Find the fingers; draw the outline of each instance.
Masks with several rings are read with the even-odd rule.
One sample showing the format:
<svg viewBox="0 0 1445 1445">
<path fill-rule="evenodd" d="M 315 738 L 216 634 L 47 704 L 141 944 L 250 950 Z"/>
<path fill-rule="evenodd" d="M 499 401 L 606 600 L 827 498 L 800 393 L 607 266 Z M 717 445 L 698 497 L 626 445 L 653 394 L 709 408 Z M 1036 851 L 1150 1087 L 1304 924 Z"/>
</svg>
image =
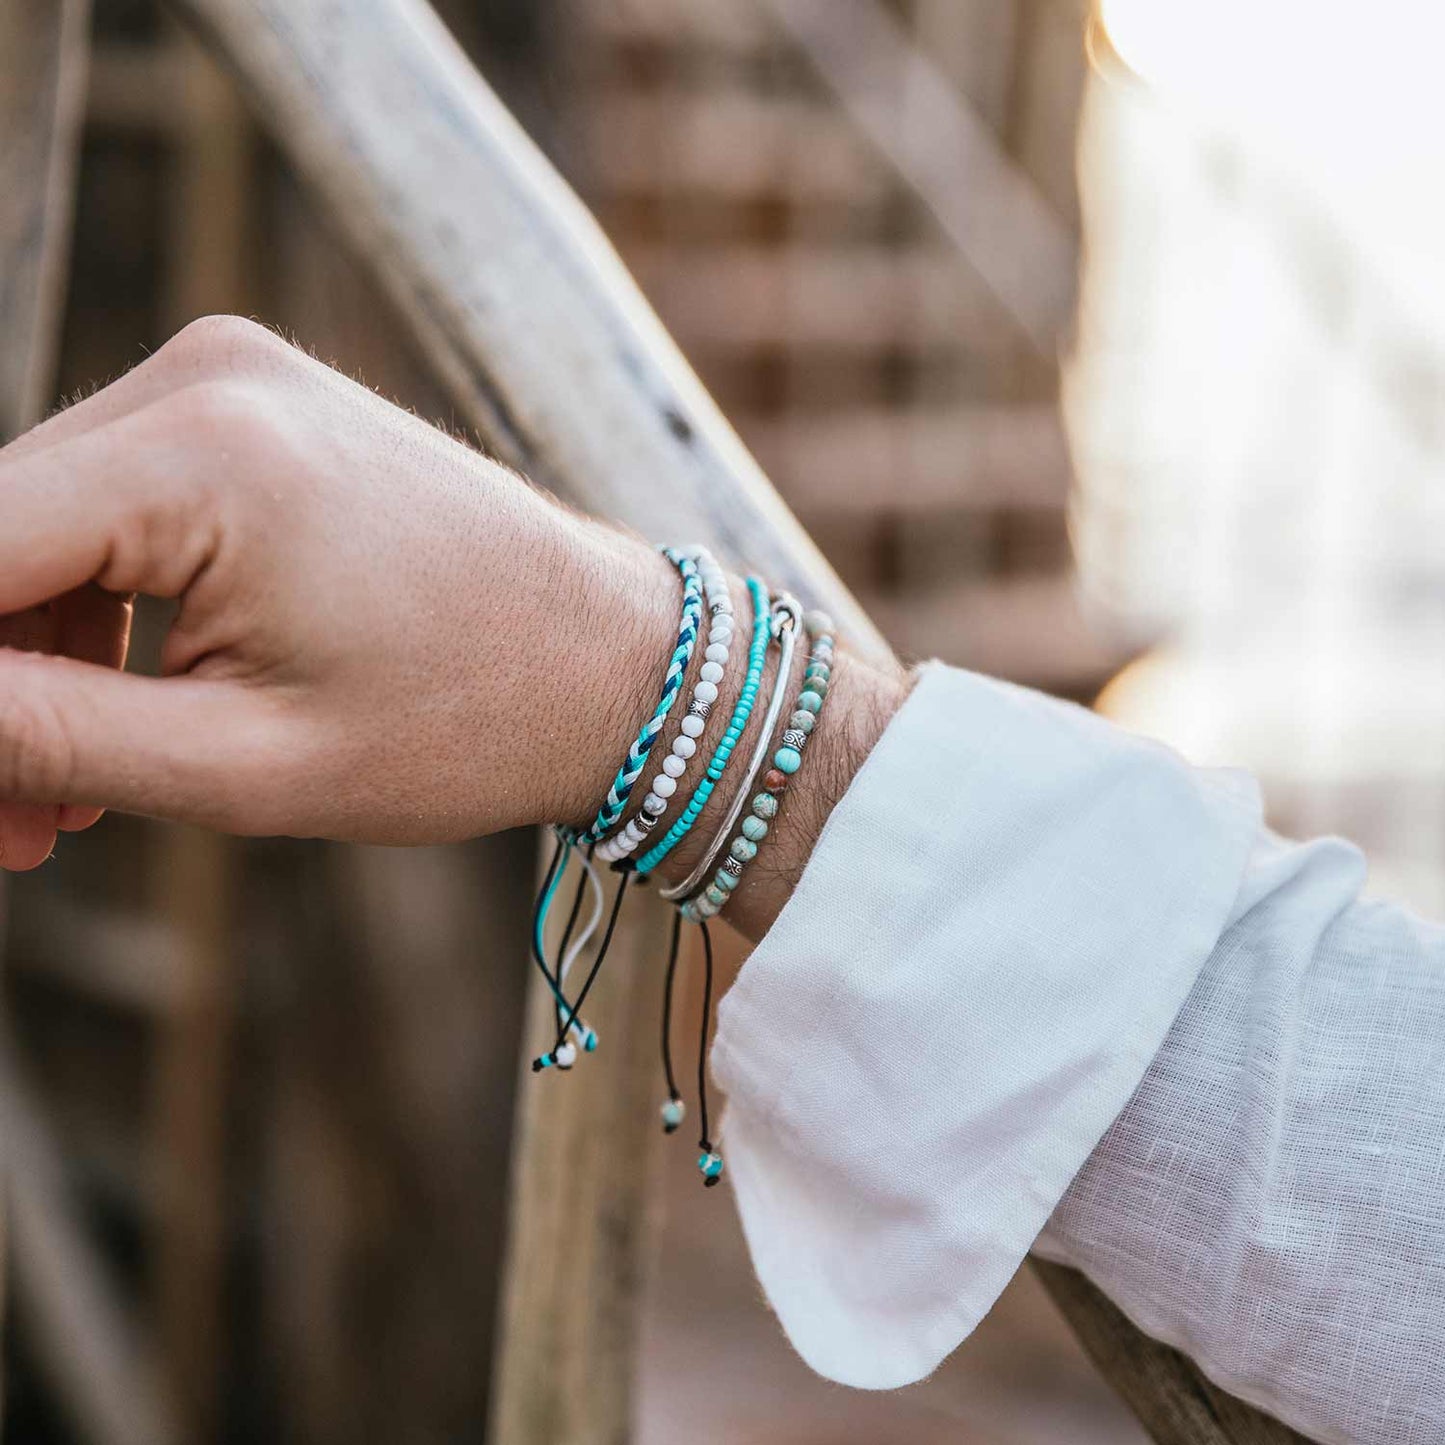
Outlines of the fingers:
<svg viewBox="0 0 1445 1445">
<path fill-rule="evenodd" d="M 286 818 L 268 814 L 266 800 L 285 796 L 274 781 L 297 757 L 297 748 L 287 741 L 285 724 L 258 695 L 233 682 L 193 678 L 151 679 L 67 659 L 0 651 L 0 800 L 28 803 L 61 796 L 95 808 L 111 808 L 240 832 L 285 831 Z M 18 866 L 18 845 L 2 860 L 8 868 Z"/>
<path fill-rule="evenodd" d="M 88 587 L 61 600 L 57 607 L 58 631 L 54 652 L 73 659 L 119 670 L 124 667 L 128 650 L 133 606 L 128 598 Z M 59 830 L 69 832 L 83 831 L 98 821 L 103 809 L 67 803 L 59 808 L 57 823 Z"/>
<path fill-rule="evenodd" d="M 54 845 L 60 810 L 51 805 L 0 802 L 0 865 L 21 871 L 37 866 L 48 857 Z M 55 651 L 60 630 L 58 606 L 50 605 L 0 618 L 0 646 L 33 651 Z"/>
<path fill-rule="evenodd" d="M 14 459 L 0 457 L 0 614 L 19 613 L 94 581 L 111 592 L 145 591 L 162 596 L 178 596 L 211 558 L 216 542 L 210 483 L 216 468 L 201 465 L 201 452 L 222 448 L 239 428 L 255 420 L 255 406 L 249 394 L 237 394 L 237 383 L 222 382 L 198 387 L 65 441 Z"/>
<path fill-rule="evenodd" d="M 128 599 L 88 587 L 69 594 L 47 606 L 0 619 L 0 646 L 62 655 L 114 668 L 123 667 L 128 645 L 132 608 Z M 56 828 L 77 832 L 93 825 L 102 814 L 98 809 L 63 804 L 58 810 L 34 805 L 0 803 L 0 858 L 26 858 L 38 863 L 48 856 Z"/>
<path fill-rule="evenodd" d="M 0 811 L 0 870 L 23 872 L 37 867 L 49 857 L 54 847 L 57 834 L 57 808 L 51 805 L 6 804 Z"/>
</svg>

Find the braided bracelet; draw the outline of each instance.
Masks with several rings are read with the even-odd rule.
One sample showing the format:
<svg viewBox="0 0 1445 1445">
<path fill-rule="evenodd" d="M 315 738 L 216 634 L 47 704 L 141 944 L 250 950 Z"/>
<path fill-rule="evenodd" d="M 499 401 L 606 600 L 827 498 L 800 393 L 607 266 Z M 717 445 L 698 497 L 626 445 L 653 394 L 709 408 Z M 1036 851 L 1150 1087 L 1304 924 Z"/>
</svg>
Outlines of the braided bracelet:
<svg viewBox="0 0 1445 1445">
<path fill-rule="evenodd" d="M 591 824 L 583 831 L 563 826 L 556 829 L 559 836 L 574 844 L 599 841 L 615 826 L 676 701 L 697 640 L 702 610 L 702 589 L 696 562 L 669 547 L 662 552 L 682 575 L 684 598 L 678 638 L 667 669 L 660 698 L 652 715 L 640 730 L 610 788 L 602 806 Z"/>
<path fill-rule="evenodd" d="M 809 612 L 803 624 L 814 640 L 796 706 L 772 759 L 773 766 L 763 775 L 763 789 L 753 797 L 750 811 L 743 820 L 741 832 L 729 845 L 728 855 L 704 892 L 681 905 L 684 918 L 701 923 L 719 913 L 735 890 L 747 864 L 756 854 L 778 812 L 791 777 L 800 769 L 804 750 L 827 698 L 834 644 L 831 619 L 821 612 Z"/>
<path fill-rule="evenodd" d="M 704 662 L 681 731 L 673 743 L 671 751 L 652 780 L 640 810 L 621 831 L 612 835 L 598 847 L 596 857 L 609 864 L 631 855 L 653 829 L 667 809 L 694 754 L 727 668 L 734 627 L 734 608 L 725 573 L 707 549 L 697 546 L 681 550 L 681 556 L 697 565 L 711 622 Z"/>
<path fill-rule="evenodd" d="M 694 792 L 681 816 L 676 819 L 665 836 L 640 859 L 637 866 L 640 877 L 650 874 L 689 831 L 709 800 L 728 766 L 733 752 L 746 729 L 761 685 L 771 628 L 769 600 L 761 579 L 750 577 L 746 582 L 753 610 L 753 634 L 750 646 L 746 676 L 727 728 L 711 758 L 705 775 Z"/>
</svg>

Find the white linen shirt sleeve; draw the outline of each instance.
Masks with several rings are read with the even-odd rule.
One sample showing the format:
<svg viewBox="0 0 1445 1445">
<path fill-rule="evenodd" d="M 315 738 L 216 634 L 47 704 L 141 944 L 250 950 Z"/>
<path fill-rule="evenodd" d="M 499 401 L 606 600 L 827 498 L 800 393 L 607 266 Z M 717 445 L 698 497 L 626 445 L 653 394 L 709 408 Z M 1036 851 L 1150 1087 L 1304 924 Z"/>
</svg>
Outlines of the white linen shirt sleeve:
<svg viewBox="0 0 1445 1445">
<path fill-rule="evenodd" d="M 1200 769 L 1069 704 L 933 663 L 834 811 L 794 895 L 721 1004 L 712 1070 L 730 1098 L 721 1139 L 757 1275 L 794 1346 L 820 1374 L 865 1389 L 904 1385 L 928 1373 L 975 1327 L 1031 1247 L 1084 1269 L 1148 1331 L 1189 1351 L 1215 1380 L 1321 1440 L 1416 1445 L 1445 1436 L 1445 934 L 1394 908 L 1357 901 L 1363 865 L 1348 844 L 1286 845 L 1262 829 L 1255 786 L 1244 774 Z"/>
</svg>

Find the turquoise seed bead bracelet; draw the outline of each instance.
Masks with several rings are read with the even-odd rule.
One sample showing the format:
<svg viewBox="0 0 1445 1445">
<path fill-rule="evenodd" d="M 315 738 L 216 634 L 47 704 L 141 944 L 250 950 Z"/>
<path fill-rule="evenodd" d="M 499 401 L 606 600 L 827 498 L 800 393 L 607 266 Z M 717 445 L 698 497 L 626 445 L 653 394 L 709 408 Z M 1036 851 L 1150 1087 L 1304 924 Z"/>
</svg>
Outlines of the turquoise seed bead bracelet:
<svg viewBox="0 0 1445 1445">
<path fill-rule="evenodd" d="M 802 627 L 803 608 L 792 595 L 784 593 L 773 598 L 769 618 L 770 639 L 778 645 L 779 659 L 767 708 L 747 767 L 724 818 L 714 832 L 710 844 L 686 878 L 677 884 L 659 889 L 660 896 L 666 901 L 679 904 L 691 899 L 702 891 L 724 846 L 735 828 L 767 762 L 768 752 L 783 710 L 793 657 Z"/>
<path fill-rule="evenodd" d="M 828 693 L 834 650 L 833 625 L 825 613 L 811 612 L 804 617 L 804 627 L 813 641 L 796 705 L 772 758 L 772 767 L 763 775 L 762 788 L 753 798 L 738 835 L 730 843 L 727 856 L 704 891 L 681 905 L 683 917 L 700 924 L 717 915 L 732 896 L 748 863 L 753 860 L 779 812 L 781 800 L 802 763 L 804 750 L 821 714 Z"/>
<path fill-rule="evenodd" d="M 753 611 L 753 632 L 745 679 L 726 731 L 713 754 L 704 777 L 694 792 L 684 811 L 661 840 L 638 861 L 637 868 L 641 876 L 649 875 L 688 832 L 707 803 L 728 766 L 733 752 L 748 724 L 761 684 L 770 634 L 770 604 L 763 582 L 757 577 L 749 577 L 746 583 Z"/>
</svg>

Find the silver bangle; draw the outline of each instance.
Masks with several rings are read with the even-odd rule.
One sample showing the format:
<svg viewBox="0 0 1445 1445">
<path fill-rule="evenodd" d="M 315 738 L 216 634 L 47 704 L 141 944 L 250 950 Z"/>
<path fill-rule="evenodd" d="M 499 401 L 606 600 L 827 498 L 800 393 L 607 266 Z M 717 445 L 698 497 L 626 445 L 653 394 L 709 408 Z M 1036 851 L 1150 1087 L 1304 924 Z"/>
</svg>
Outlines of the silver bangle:
<svg viewBox="0 0 1445 1445">
<path fill-rule="evenodd" d="M 802 623 L 802 605 L 792 594 L 782 593 L 775 598 L 771 609 L 773 635 L 780 643 L 780 655 L 771 698 L 742 786 L 737 790 L 727 815 L 715 833 L 705 855 L 681 883 L 658 891 L 665 901 L 681 903 L 700 893 L 718 857 L 737 824 L 767 760 L 770 745 L 787 696 L 792 660 Z"/>
</svg>

